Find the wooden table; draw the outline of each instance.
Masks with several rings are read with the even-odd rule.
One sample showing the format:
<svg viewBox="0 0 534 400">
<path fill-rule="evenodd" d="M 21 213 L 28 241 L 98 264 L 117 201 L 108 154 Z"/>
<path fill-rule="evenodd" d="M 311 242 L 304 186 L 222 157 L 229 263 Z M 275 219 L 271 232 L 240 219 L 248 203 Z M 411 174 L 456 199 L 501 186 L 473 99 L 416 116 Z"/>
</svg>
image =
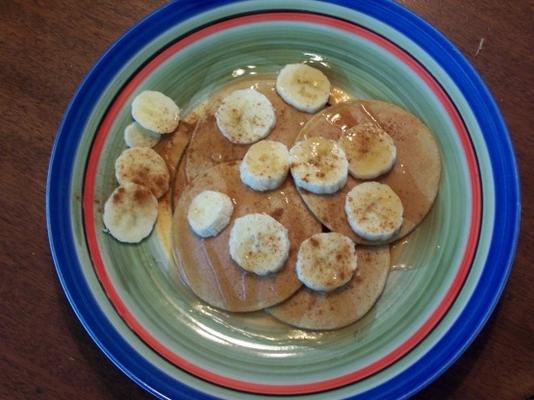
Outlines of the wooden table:
<svg viewBox="0 0 534 400">
<path fill-rule="evenodd" d="M 59 285 L 50 255 L 45 225 L 44 197 L 47 168 L 54 135 L 66 106 L 80 80 L 105 49 L 133 23 L 160 5 L 161 1 L 132 0 L 128 2 L 56 0 L 2 0 L 0 4 L 0 239 L 0 305 L 0 399 L 147 399 L 151 397 L 119 372 L 96 347 L 74 315 Z M 411 0 L 402 2 L 446 34 L 476 67 L 492 91 L 505 117 L 515 146 L 522 175 L 523 205 L 522 230 L 515 264 L 500 304 L 481 334 L 453 367 L 416 397 L 422 399 L 525 399 L 534 397 L 534 258 L 534 210 L 534 108 L 534 2 L 530 0 L 505 1 L 499 0 L 444 0 L 436 1 Z"/>
</svg>

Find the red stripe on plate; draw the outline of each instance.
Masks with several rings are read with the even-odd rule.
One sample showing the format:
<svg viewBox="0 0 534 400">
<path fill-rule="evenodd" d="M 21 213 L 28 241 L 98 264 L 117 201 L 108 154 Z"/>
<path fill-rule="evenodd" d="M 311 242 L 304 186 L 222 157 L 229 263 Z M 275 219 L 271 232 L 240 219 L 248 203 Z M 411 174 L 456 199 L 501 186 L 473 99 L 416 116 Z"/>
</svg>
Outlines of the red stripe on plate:
<svg viewBox="0 0 534 400">
<path fill-rule="evenodd" d="M 119 314 L 133 331 L 155 351 L 172 363 L 188 372 L 213 383 L 234 389 L 250 392 L 268 394 L 298 394 L 318 392 L 349 384 L 371 375 L 385 368 L 406 354 L 428 334 L 444 315 L 455 299 L 468 273 L 477 245 L 481 213 L 481 195 L 479 183 L 479 173 L 474 151 L 467 132 L 454 106 L 439 84 L 432 77 L 415 59 L 392 43 L 378 35 L 348 22 L 325 16 L 287 12 L 289 13 L 267 13 L 240 17 L 217 23 L 193 33 L 177 42 L 158 55 L 139 71 L 121 91 L 108 110 L 98 130 L 90 153 L 85 177 L 83 202 L 84 220 L 89 250 L 97 275 L 109 299 Z M 370 41 L 384 49 L 399 59 L 420 77 L 439 100 L 453 123 L 466 157 L 471 187 L 471 207 L 472 211 L 467 245 L 456 276 L 443 299 L 424 324 L 405 342 L 385 356 L 363 368 L 335 378 L 311 383 L 290 385 L 272 385 L 243 381 L 220 375 L 202 368 L 179 356 L 163 344 L 141 325 L 120 298 L 106 270 L 99 248 L 96 231 L 94 207 L 94 190 L 98 164 L 103 146 L 118 113 L 139 85 L 159 66 L 178 51 L 199 40 L 217 32 L 241 25 L 274 21 L 283 21 L 309 23 L 324 25 L 348 32 Z"/>
</svg>

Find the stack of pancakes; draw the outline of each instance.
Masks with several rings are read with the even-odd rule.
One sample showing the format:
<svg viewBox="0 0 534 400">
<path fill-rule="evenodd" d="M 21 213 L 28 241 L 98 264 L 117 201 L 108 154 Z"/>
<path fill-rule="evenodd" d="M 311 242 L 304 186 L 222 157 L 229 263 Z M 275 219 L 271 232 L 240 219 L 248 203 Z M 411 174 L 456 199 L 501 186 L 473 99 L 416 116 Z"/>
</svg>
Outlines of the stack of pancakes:
<svg viewBox="0 0 534 400">
<path fill-rule="evenodd" d="M 254 77 L 254 81 L 240 80 L 218 91 L 207 102 L 183 121 L 177 131 L 156 148 L 167 162 L 174 177 L 173 189 L 160 204 L 160 215 L 157 227 L 164 244 L 174 256 L 179 274 L 196 295 L 210 305 L 232 312 L 246 312 L 264 310 L 283 322 L 305 329 L 336 329 L 355 322 L 370 310 L 382 293 L 390 268 L 389 243 L 403 238 L 420 223 L 431 208 L 438 191 L 441 168 L 438 146 L 429 129 L 415 116 L 395 105 L 375 100 L 353 100 L 332 105 L 314 115 L 299 111 L 284 102 L 274 90 L 275 79 Z M 239 165 L 249 146 L 232 144 L 221 135 L 217 129 L 214 113 L 224 96 L 232 90 L 253 87 L 269 99 L 276 111 L 276 124 L 268 139 L 279 141 L 290 147 L 297 141 L 317 136 L 338 140 L 346 128 L 371 120 L 379 123 L 394 140 L 397 150 L 397 161 L 391 171 L 375 180 L 389 185 L 400 197 L 404 206 L 404 220 L 401 230 L 396 236 L 385 242 L 369 242 L 356 235 L 349 226 L 344 210 L 345 195 L 359 182 L 351 176 L 342 190 L 330 195 L 318 195 L 295 187 L 290 176 L 278 189 L 268 192 L 255 192 L 240 182 Z M 291 245 L 289 256 L 284 266 L 279 272 L 266 276 L 260 276 L 243 271 L 230 257 L 228 246 L 230 227 L 235 219 L 250 213 L 267 213 L 288 228 Z M 354 277 L 346 285 L 327 293 L 315 291 L 302 286 L 295 272 L 296 257 L 301 242 L 321 231 L 339 232 L 353 239 L 356 244 L 358 267 Z M 188 224 L 187 211 L 193 198 L 205 189 L 226 193 L 234 202 L 234 211 L 229 226 L 216 237 L 202 239 L 193 233 Z"/>
</svg>

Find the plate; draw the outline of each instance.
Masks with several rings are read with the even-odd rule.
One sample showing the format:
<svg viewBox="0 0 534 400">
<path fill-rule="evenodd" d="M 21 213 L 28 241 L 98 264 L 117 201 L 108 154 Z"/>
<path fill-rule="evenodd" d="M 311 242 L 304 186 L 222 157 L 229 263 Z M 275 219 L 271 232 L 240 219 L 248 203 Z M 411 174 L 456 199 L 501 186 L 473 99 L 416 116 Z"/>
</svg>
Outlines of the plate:
<svg viewBox="0 0 534 400">
<path fill-rule="evenodd" d="M 51 249 L 60 282 L 78 318 L 101 350 L 130 378 L 159 398 L 258 398 L 269 394 L 312 398 L 402 398 L 411 395 L 440 375 L 466 348 L 485 323 L 500 296 L 510 270 L 518 233 L 520 205 L 518 177 L 514 154 L 502 117 L 486 87 L 468 62 L 439 32 L 404 8 L 389 1 L 330 2 L 274 0 L 233 2 L 219 1 L 188 2 L 180 1 L 164 6 L 134 26 L 105 53 L 84 79 L 67 109 L 53 147 L 47 186 L 47 221 Z M 285 63 L 306 61 L 322 64 L 334 85 L 356 97 L 380 99 L 398 104 L 421 118 L 433 130 L 441 151 L 443 168 L 438 199 L 420 227 L 394 248 L 398 267 L 390 273 L 385 291 L 372 311 L 356 324 L 331 332 L 314 332 L 287 327 L 263 313 L 233 314 L 212 308 L 196 298 L 181 282 L 157 232 L 138 245 L 119 244 L 103 231 L 102 205 L 115 186 L 113 162 L 124 148 L 122 130 L 131 121 L 130 104 L 136 94 L 145 89 L 160 90 L 176 100 L 186 114 L 214 90 L 232 79 L 277 71 Z"/>
</svg>

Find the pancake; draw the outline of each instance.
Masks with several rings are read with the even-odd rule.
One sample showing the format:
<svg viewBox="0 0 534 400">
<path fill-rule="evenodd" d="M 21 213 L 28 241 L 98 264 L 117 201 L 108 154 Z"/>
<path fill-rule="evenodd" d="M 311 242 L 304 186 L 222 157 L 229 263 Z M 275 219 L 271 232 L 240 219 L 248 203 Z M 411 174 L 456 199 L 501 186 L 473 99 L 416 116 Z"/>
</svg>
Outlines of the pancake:
<svg viewBox="0 0 534 400">
<path fill-rule="evenodd" d="M 168 258 L 172 260 L 172 213 L 173 187 L 172 183 L 176 181 L 175 177 L 178 165 L 183 157 L 196 123 L 195 121 L 181 121 L 179 126 L 175 132 L 171 134 L 164 135 L 154 149 L 163 159 L 168 167 L 171 179 L 171 189 L 159 199 L 158 206 L 158 218 L 156 222 L 155 230 L 161 240 L 162 246 Z"/>
<path fill-rule="evenodd" d="M 172 208 L 169 214 L 169 230 L 171 230 L 172 218 L 178 204 L 179 199 L 182 193 L 187 186 L 187 180 L 185 172 L 185 156 L 180 159 L 180 161 L 175 172 L 173 185 L 171 185 L 172 199 Z M 187 279 L 184 274 L 184 270 L 180 264 L 180 262 L 177 258 L 173 256 L 172 243 L 172 232 L 169 236 L 170 238 L 169 251 L 171 259 L 174 257 L 174 263 L 175 267 L 173 271 L 170 271 L 174 274 L 174 276 L 179 278 L 180 282 L 187 286 Z"/>
<path fill-rule="evenodd" d="M 250 145 L 233 144 L 220 133 L 217 127 L 214 114 L 224 97 L 235 90 L 253 87 L 268 98 L 275 110 L 276 118 L 275 126 L 266 139 L 282 142 L 290 148 L 293 144 L 300 130 L 312 115 L 298 110 L 287 104 L 278 96 L 275 90 L 275 77 L 267 76 L 260 78 L 254 76 L 250 78 L 241 79 L 231 83 L 212 95 L 205 108 L 204 118 L 200 120 L 192 138 L 186 157 L 186 175 L 189 182 L 202 172 L 220 163 L 230 161 L 239 160 L 243 158 Z"/>
<path fill-rule="evenodd" d="M 321 230 L 321 226 L 306 208 L 290 179 L 286 180 L 279 189 L 269 192 L 261 193 L 253 191 L 240 182 L 239 161 L 233 162 L 220 164 L 202 173 L 186 187 L 179 198 L 173 218 L 173 237 L 174 253 L 178 268 L 183 268 L 182 274 L 185 278 L 186 282 L 196 295 L 211 305 L 225 310 L 239 312 L 260 310 L 278 303 L 286 299 L 302 286 L 295 273 L 296 255 L 301 242 Z M 262 277 L 247 273 L 230 259 L 228 243 L 231 227 L 235 219 L 246 214 L 258 212 L 269 214 L 289 230 L 290 248 L 288 260 L 279 272 Z M 215 190 L 229 195 L 234 201 L 234 212 L 229 225 L 216 237 L 203 239 L 195 235 L 189 227 L 187 219 L 187 211 L 193 198 L 203 190 Z"/>
<path fill-rule="evenodd" d="M 332 106 L 315 115 L 304 127 L 299 134 L 297 141 L 319 136 L 335 140 L 339 139 L 345 130 L 359 123 L 374 120 L 393 138 L 397 149 L 397 161 L 390 172 L 373 180 L 389 185 L 401 199 L 404 209 L 404 220 L 400 231 L 390 239 L 382 242 L 371 242 L 360 237 L 353 232 L 348 222 L 344 209 L 346 195 L 359 181 L 349 175 L 347 183 L 340 191 L 331 195 L 318 195 L 299 188 L 301 196 L 312 213 L 329 229 L 349 236 L 356 242 L 362 244 L 385 244 L 399 239 L 414 229 L 423 219 L 430 209 L 438 192 L 441 170 L 440 154 L 437 143 L 429 129 L 415 116 L 395 105 L 375 100 L 353 100 Z"/>
<path fill-rule="evenodd" d="M 171 184 L 172 200 L 172 211 L 174 212 L 178 204 L 179 199 L 183 191 L 187 187 L 188 183 L 185 170 L 185 155 L 180 161 L 177 168 L 174 177 L 174 181 L 172 186 Z"/>
<path fill-rule="evenodd" d="M 326 293 L 314 291 L 304 286 L 294 295 L 283 303 L 265 310 L 270 314 L 282 322 L 304 329 L 319 330 L 337 329 L 348 325 L 362 318 L 373 306 L 383 291 L 390 268 L 389 246 L 357 246 L 358 265 L 357 270 L 352 279 L 345 285 L 331 292 Z"/>
</svg>

